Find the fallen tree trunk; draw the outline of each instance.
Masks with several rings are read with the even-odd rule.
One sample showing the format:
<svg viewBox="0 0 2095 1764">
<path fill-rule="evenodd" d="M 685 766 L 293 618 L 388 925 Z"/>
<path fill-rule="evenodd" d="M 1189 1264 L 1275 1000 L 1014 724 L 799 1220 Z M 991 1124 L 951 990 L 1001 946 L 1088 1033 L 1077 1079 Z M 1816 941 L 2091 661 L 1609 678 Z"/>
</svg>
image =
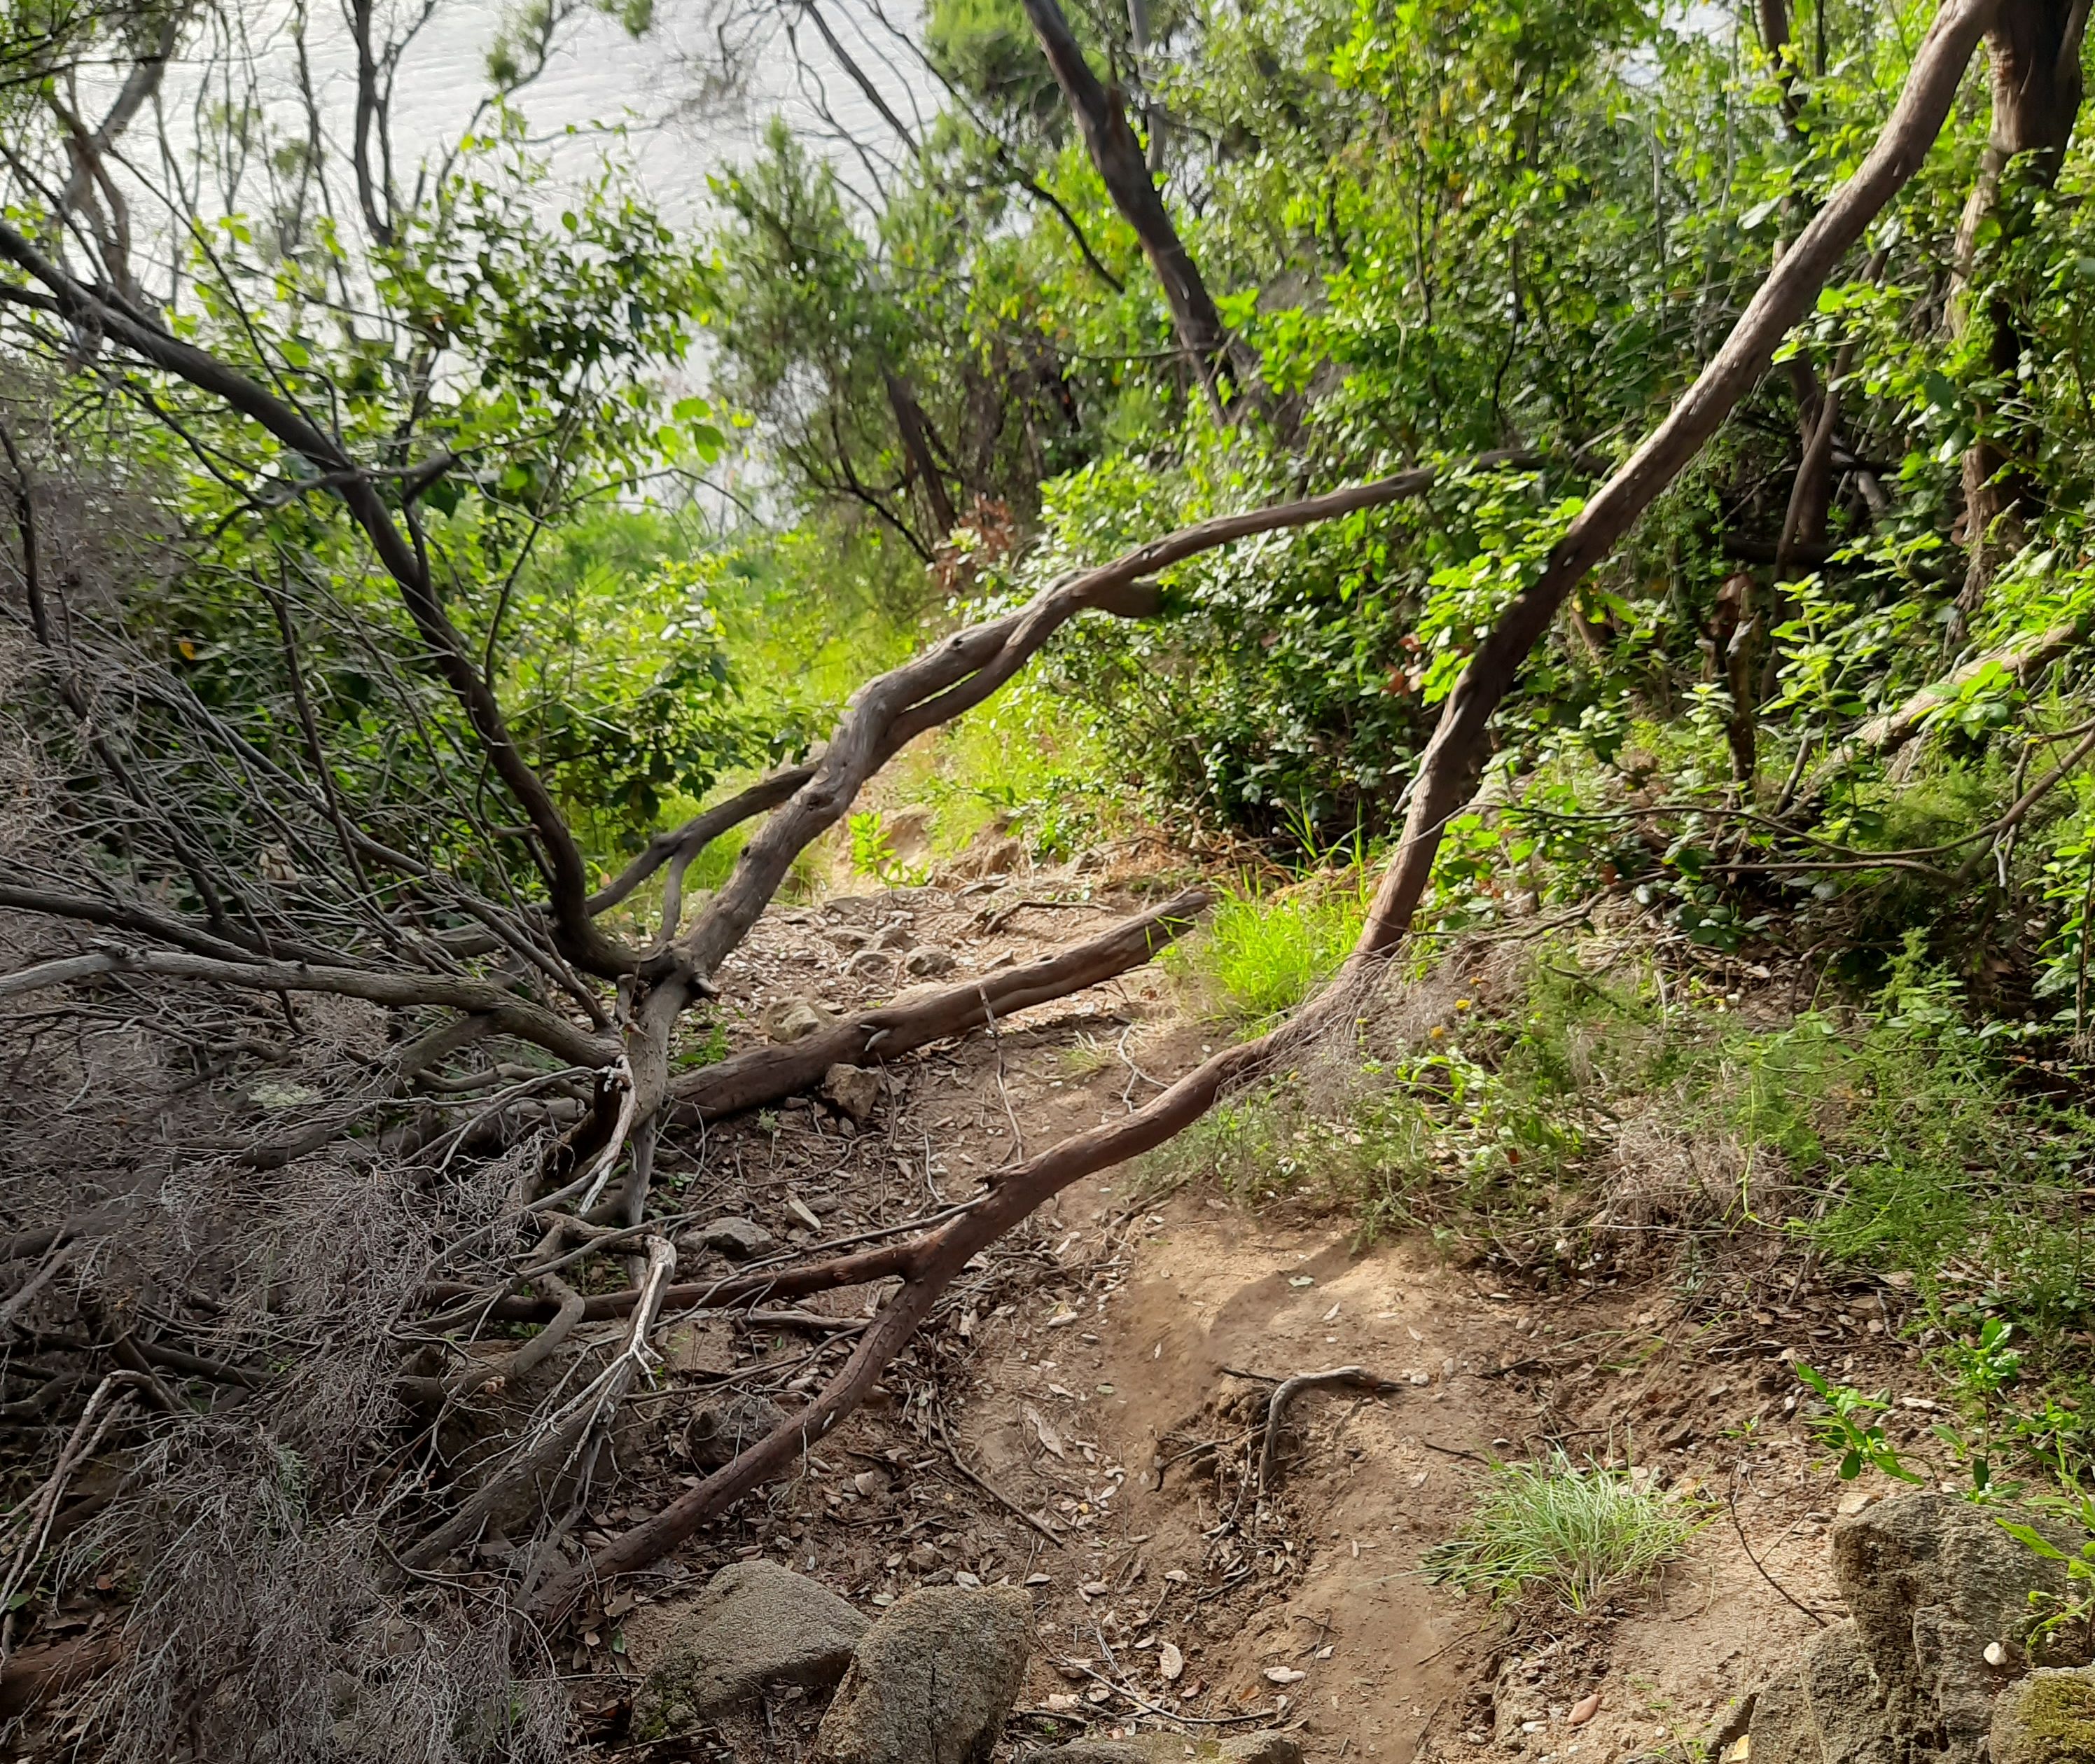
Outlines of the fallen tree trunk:
<svg viewBox="0 0 2095 1764">
<path fill-rule="evenodd" d="M 1217 1054 L 1127 1117 L 1072 1137 L 1007 1173 L 979 1205 L 898 1251 L 902 1281 L 847 1362 L 800 1413 L 668 1506 L 602 1545 L 585 1564 L 544 1588 L 532 1608 L 543 1619 L 564 1614 L 599 1581 L 645 1567 L 744 1493 L 794 1464 L 855 1409 L 969 1259 L 1071 1183 L 1163 1143 L 1207 1112 L 1226 1087 L 1255 1080 L 1289 1052 L 1342 1026 L 1409 930 L 1445 827 L 1466 802 L 1487 751 L 1490 717 L 1572 590 L 1701 448 L 1769 365 L 1775 350 L 1874 217 L 1914 174 L 1938 134 L 1967 63 L 1998 0 L 1950 0 L 1935 19 L 1884 132 L 1853 177 L 1826 204 L 1757 292 L 1716 356 L 1650 437 L 1586 506 L 1553 551 L 1539 579 L 1514 599 L 1459 678 L 1421 764 L 1405 828 L 1359 940 L 1337 979 L 1292 1021 L 1266 1035 Z"/>
<path fill-rule="evenodd" d="M 1075 993 L 1144 964 L 1187 930 L 1213 898 L 1205 890 L 1194 889 L 1082 944 L 1038 961 L 999 971 L 915 1000 L 879 1007 L 785 1046 L 754 1048 L 686 1074 L 671 1084 L 669 1097 L 677 1118 L 709 1121 L 763 1105 L 812 1087 L 834 1065 L 886 1061 L 930 1043 L 998 1022 L 1027 1008 Z"/>
</svg>

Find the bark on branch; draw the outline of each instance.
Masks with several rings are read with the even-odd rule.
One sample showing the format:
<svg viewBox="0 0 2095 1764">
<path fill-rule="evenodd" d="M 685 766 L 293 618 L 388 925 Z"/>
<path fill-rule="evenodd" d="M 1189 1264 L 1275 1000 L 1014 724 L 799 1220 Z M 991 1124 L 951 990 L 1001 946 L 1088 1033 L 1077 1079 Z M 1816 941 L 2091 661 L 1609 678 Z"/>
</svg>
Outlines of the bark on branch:
<svg viewBox="0 0 2095 1764">
<path fill-rule="evenodd" d="M 112 973 L 140 974 L 273 992 L 316 992 L 355 998 L 394 1007 L 446 1007 L 485 1017 L 494 1030 L 535 1043 L 577 1065 L 601 1068 L 618 1057 L 616 1045 L 577 1027 L 557 1014 L 489 982 L 426 975 L 273 961 L 230 961 L 190 953 L 106 946 L 0 976 L 0 999 Z"/>
</svg>

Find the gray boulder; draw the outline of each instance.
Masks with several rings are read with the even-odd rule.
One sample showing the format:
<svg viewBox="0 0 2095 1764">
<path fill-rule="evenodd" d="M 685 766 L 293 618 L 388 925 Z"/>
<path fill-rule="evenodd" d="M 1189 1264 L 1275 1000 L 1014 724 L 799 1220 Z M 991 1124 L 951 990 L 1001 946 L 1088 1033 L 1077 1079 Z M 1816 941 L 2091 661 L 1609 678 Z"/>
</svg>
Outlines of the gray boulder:
<svg viewBox="0 0 2095 1764">
<path fill-rule="evenodd" d="M 2095 1675 L 2084 1670 L 2039 1670 L 2002 1692 L 1995 1705 L 1990 1736 L 1991 1764 L 2086 1764 L 2095 1758 Z"/>
<path fill-rule="evenodd" d="M 777 1247 L 777 1239 L 770 1231 L 754 1222 L 738 1217 L 724 1217 L 711 1222 L 693 1234 L 704 1248 L 715 1250 L 738 1261 L 767 1254 Z"/>
<path fill-rule="evenodd" d="M 1838 1521 L 1832 1533 L 1832 1568 L 1853 1618 L 1811 1637 L 1798 1663 L 1758 1690 L 1749 1728 L 1753 1764 L 1905 1764 L 1923 1755 L 1931 1764 L 2004 1764 L 1998 1722 L 2006 1705 L 2002 1693 L 2026 1669 L 2032 1590 L 2059 1591 L 2062 1567 L 2007 1535 L 1993 1511 L 1932 1492 L 1915 1490 L 1877 1502 Z M 2015 1518 L 2050 1533 L 2056 1528 L 2022 1510 Z M 2071 1552 L 2075 1542 L 2058 1533 L 2053 1541 Z M 2095 1750 L 2072 1755 L 2095 1764 Z"/>
<path fill-rule="evenodd" d="M 845 1676 L 818 1731 L 813 1757 L 817 1764 L 987 1764 L 1026 1670 L 1033 1641 L 1032 1602 L 1020 1589 L 939 1587 L 904 1595 L 859 1641 Z"/>
<path fill-rule="evenodd" d="M 1940 1731 L 1943 1764 L 1975 1764 L 1985 1753 L 1994 1696 L 2005 1678 L 1984 1659 L 1988 1646 L 1998 1642 L 2010 1670 L 2023 1662 L 2033 1588 L 2057 1592 L 2063 1587 L 2062 1565 L 2041 1557 L 2003 1531 L 1994 1512 L 1936 1492 L 1917 1491 L 1883 1500 L 1836 1522 L 1831 1564 L 1892 1725 L 1901 1732 Z"/>
<path fill-rule="evenodd" d="M 1821 1754 L 1817 1731 L 1811 1716 L 1801 1668 L 1792 1668 L 1763 1686 L 1757 1695 L 1749 1730 L 1750 1757 L 1754 1764 L 1820 1764 Z"/>
<path fill-rule="evenodd" d="M 679 1622 L 664 1655 L 643 1681 L 635 1697 L 631 1730 L 637 1739 L 652 1741 L 683 1732 L 708 1715 L 752 1700 L 772 1686 L 827 1687 L 843 1676 L 869 1620 L 828 1589 L 775 1563 L 759 1559 L 730 1565 L 714 1576 Z"/>
<path fill-rule="evenodd" d="M 1220 1737 L 1159 1731 L 1117 1740 L 1086 1740 L 1057 1747 L 1034 1755 L 1030 1764 L 1185 1764 L 1189 1759 L 1199 1764 L 1302 1764 L 1303 1754 L 1299 1743 L 1289 1734 L 1267 1732 Z"/>
<path fill-rule="evenodd" d="M 1845 1622 L 1821 1631 L 1807 1648 L 1802 1673 L 1805 1696 L 1823 1764 L 1900 1764 L 1904 1751 L 1854 1626 Z"/>
</svg>

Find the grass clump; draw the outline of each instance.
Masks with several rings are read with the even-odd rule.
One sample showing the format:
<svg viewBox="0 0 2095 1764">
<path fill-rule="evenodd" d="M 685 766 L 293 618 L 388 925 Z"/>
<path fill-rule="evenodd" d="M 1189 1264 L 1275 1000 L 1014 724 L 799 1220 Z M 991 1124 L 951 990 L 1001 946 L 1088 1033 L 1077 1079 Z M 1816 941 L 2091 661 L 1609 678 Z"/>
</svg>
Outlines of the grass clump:
<svg viewBox="0 0 2095 1764">
<path fill-rule="evenodd" d="M 1583 1615 L 1613 1592 L 1639 1584 L 1680 1554 L 1708 1518 L 1692 1505 L 1640 1485 L 1629 1472 L 1596 1465 L 1580 1467 L 1559 1453 L 1542 1464 L 1495 1463 L 1472 1517 L 1455 1536 L 1426 1553 L 1423 1566 L 1434 1582 L 1484 1593 L 1501 1607 L 1532 1598 L 1547 1599 Z"/>
<path fill-rule="evenodd" d="M 1263 1030 L 1298 1005 L 1338 967 L 1358 937 L 1370 898 L 1366 871 L 1357 867 L 1283 888 L 1269 888 L 1249 879 L 1224 892 L 1200 935 L 1174 948 L 1170 961 L 1203 1014 L 1256 1031 Z"/>
</svg>

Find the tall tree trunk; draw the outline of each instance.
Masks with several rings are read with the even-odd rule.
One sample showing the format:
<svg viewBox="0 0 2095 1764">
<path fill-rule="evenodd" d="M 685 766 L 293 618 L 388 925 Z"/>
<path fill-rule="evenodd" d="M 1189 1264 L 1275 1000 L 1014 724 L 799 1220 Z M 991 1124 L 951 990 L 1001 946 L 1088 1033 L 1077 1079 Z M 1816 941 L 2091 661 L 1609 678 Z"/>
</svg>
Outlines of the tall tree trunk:
<svg viewBox="0 0 2095 1764">
<path fill-rule="evenodd" d="M 1988 364 L 1995 380 L 2011 379 L 2020 361 L 2023 341 L 2011 303 L 1998 296 L 1984 300 L 1983 311 L 1974 310 L 1972 284 L 1981 233 L 1989 218 L 2011 226 L 2014 209 L 2001 203 L 2002 181 L 2010 163 L 2021 157 L 2027 179 L 2042 189 L 2054 184 L 2084 95 L 2081 52 L 2088 0 L 2005 0 L 1988 34 L 1993 107 L 1989 139 L 1956 237 L 1953 323 L 1959 336 L 1982 320 L 1990 328 Z M 1999 567 L 2019 548 L 2031 489 L 1996 438 L 1982 434 L 1967 451 L 1962 464 L 1968 573 L 1958 601 L 1956 629 L 1960 633 L 1981 604 Z"/>
<path fill-rule="evenodd" d="M 1161 198 L 1117 89 L 1104 86 L 1092 72 L 1056 0 L 1022 0 L 1048 61 L 1078 123 L 1087 148 L 1116 207 L 1134 229 L 1163 288 L 1179 339 L 1219 408 L 1231 402 L 1222 383 L 1225 373 L 1233 368 L 1241 375 L 1248 364 L 1231 359 L 1239 353 Z"/>
<path fill-rule="evenodd" d="M 1769 367 L 1781 338 L 1803 317 L 1843 257 L 1916 170 L 1937 137 L 1979 37 L 1993 25 L 1997 0 L 1945 0 L 1917 54 L 1900 100 L 1864 163 L 1828 200 L 1765 280 L 1715 357 L 1631 459 L 1588 500 L 1553 549 L 1540 577 L 1512 600 L 1455 683 L 1414 779 L 1404 830 L 1348 965 L 1354 970 L 1395 949 L 1404 939 L 1427 886 L 1444 827 L 1461 809 L 1488 755 L 1491 718 L 1530 652 L 1547 631 L 1567 596 L 1696 454 Z"/>
<path fill-rule="evenodd" d="M 899 438 L 914 475 L 921 483 L 934 529 L 934 544 L 945 541 L 956 524 L 957 516 L 932 449 L 928 433 L 928 422 L 908 378 L 890 368 L 882 368 L 886 388 L 896 421 Z"/>
</svg>

